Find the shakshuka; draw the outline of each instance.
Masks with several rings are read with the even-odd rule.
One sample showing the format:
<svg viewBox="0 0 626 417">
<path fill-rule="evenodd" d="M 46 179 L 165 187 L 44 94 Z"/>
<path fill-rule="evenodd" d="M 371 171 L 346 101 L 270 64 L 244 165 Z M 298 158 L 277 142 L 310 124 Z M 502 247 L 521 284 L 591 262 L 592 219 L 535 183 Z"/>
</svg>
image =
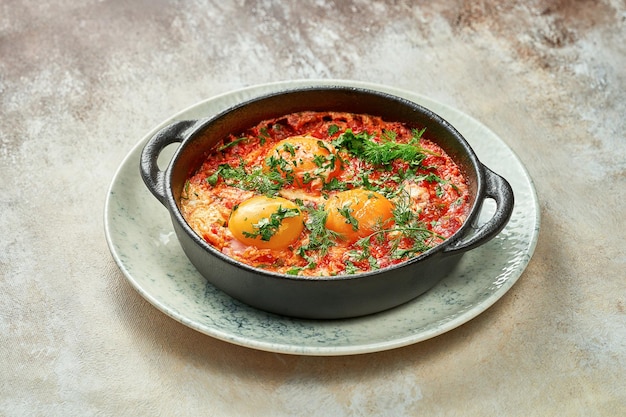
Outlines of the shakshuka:
<svg viewBox="0 0 626 417">
<path fill-rule="evenodd" d="M 242 133 L 235 133 L 223 139 L 195 173 L 188 178 L 181 196 L 180 207 L 184 218 L 196 233 L 222 253 L 251 266 L 279 273 L 310 276 L 331 276 L 367 272 L 403 262 L 441 243 L 461 227 L 469 211 L 468 185 L 458 166 L 436 143 L 423 137 L 426 130 L 368 115 L 339 112 L 299 112 L 264 121 Z"/>
</svg>

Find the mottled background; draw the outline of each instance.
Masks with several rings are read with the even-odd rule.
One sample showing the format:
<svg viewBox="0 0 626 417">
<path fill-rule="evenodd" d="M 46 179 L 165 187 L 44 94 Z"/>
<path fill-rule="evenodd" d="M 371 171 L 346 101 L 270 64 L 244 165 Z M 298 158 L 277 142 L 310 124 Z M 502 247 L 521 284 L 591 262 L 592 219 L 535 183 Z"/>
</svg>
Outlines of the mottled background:
<svg viewBox="0 0 626 417">
<path fill-rule="evenodd" d="M 0 415 L 266 415 L 401 416 L 405 415 L 610 416 L 626 415 L 626 261 L 624 220 L 626 212 L 626 4 L 623 0 L 439 1 L 242 1 L 0 0 Z M 264 82 L 311 78 L 338 78 L 373 82 L 418 92 L 466 112 L 496 132 L 518 154 L 534 180 L 541 204 L 542 227 L 535 256 L 517 284 L 494 306 L 474 320 L 442 336 L 409 347 L 367 355 L 327 358 L 278 355 L 234 346 L 197 333 L 161 314 L 131 288 L 109 254 L 103 231 L 103 209 L 108 185 L 125 154 L 154 126 L 175 112 L 217 94 Z"/>
</svg>

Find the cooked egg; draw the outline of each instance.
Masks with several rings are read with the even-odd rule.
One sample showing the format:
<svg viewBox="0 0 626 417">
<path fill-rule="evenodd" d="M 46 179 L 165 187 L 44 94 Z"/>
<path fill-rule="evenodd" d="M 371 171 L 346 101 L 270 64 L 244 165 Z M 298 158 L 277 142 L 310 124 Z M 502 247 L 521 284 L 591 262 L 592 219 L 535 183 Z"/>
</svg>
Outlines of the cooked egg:
<svg viewBox="0 0 626 417">
<path fill-rule="evenodd" d="M 326 227 L 331 230 L 338 233 L 345 239 L 349 241 L 355 241 L 360 238 L 365 237 L 380 229 L 389 227 L 393 222 L 393 212 L 394 204 L 380 193 L 363 189 L 355 189 L 341 192 L 330 197 L 325 206 L 325 210 L 327 214 Z"/>
<path fill-rule="evenodd" d="M 313 190 L 320 190 L 322 186 L 340 173 L 342 166 L 335 155 L 333 146 L 329 143 L 325 143 L 311 136 L 293 136 L 278 142 L 269 151 L 264 162 L 264 171 L 276 170 L 284 177 L 292 180 L 295 185 L 301 188 L 309 188 Z"/>
<path fill-rule="evenodd" d="M 281 197 L 272 198 L 264 196 L 255 196 L 240 203 L 232 212 L 228 224 L 229 230 L 237 240 L 244 244 L 264 249 L 285 249 L 295 242 L 304 229 L 303 216 L 297 205 L 291 201 Z"/>
</svg>

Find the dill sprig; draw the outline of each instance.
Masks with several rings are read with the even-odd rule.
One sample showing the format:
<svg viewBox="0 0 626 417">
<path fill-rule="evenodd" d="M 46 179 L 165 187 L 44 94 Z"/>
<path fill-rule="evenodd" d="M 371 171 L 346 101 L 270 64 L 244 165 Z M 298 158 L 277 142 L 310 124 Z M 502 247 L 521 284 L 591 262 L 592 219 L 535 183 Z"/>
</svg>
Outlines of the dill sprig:
<svg viewBox="0 0 626 417">
<path fill-rule="evenodd" d="M 393 211 L 394 226 L 387 228 L 379 228 L 370 234 L 358 240 L 355 245 L 361 248 L 360 254 L 358 259 L 367 259 L 371 257 L 371 245 L 373 237 L 381 242 L 388 240 L 391 244 L 390 248 L 391 256 L 397 259 L 413 257 L 433 247 L 435 240 L 440 239 L 442 240 L 446 238 L 438 234 L 428 228 L 424 223 L 419 220 L 419 213 L 414 210 L 411 206 L 410 196 L 407 191 L 402 189 L 398 194 Z M 411 242 L 410 247 L 401 247 L 402 241 L 406 242 L 405 238 Z M 392 232 L 398 232 L 398 234 L 392 234 Z"/>
<path fill-rule="evenodd" d="M 374 141 L 374 135 L 368 133 L 364 131 L 356 134 L 350 129 L 346 129 L 343 133 L 338 136 L 332 143 L 337 149 L 344 149 L 354 156 L 376 165 L 385 165 L 395 160 L 403 160 L 413 166 L 419 165 L 431 152 L 424 148 L 419 143 L 425 129 L 420 130 L 414 129 L 412 132 L 413 136 L 408 143 L 400 143 L 395 141 L 397 135 L 394 131 L 384 130 L 380 141 Z"/>
</svg>

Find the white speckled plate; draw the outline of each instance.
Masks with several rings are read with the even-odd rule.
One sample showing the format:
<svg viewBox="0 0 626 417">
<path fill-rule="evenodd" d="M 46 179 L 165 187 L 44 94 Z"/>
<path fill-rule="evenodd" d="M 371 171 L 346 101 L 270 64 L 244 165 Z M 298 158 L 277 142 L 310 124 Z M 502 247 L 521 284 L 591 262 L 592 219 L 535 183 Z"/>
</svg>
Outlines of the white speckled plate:
<svg viewBox="0 0 626 417">
<path fill-rule="evenodd" d="M 360 82 L 329 80 L 293 81 L 254 86 L 215 97 L 197 104 L 166 120 L 143 138 L 130 152 L 117 171 L 109 190 L 105 207 L 105 232 L 113 257 L 134 288 L 159 310 L 185 325 L 215 338 L 243 346 L 272 352 L 309 355 L 346 355 L 386 350 L 412 344 L 438 335 L 455 328 L 475 317 L 493 304 L 511 288 L 526 267 L 535 248 L 539 227 L 539 213 L 536 193 L 526 170 L 514 153 L 490 130 L 474 119 L 456 110 L 411 92 Z M 302 320 L 278 316 L 251 308 L 231 298 L 207 283 L 186 258 L 174 234 L 168 211 L 152 196 L 140 178 L 138 166 L 142 147 L 157 130 L 175 120 L 194 119 L 210 116 L 240 102 L 266 93 L 289 88 L 310 85 L 348 85 L 378 90 L 401 96 L 430 108 L 453 124 L 466 138 L 484 164 L 508 179 L 514 190 L 516 201 L 512 218 L 503 231 L 491 241 L 465 255 L 456 271 L 427 293 L 404 305 L 385 312 L 360 318 L 335 321 Z M 488 218 L 491 208 L 487 200 L 481 219 Z"/>
</svg>

